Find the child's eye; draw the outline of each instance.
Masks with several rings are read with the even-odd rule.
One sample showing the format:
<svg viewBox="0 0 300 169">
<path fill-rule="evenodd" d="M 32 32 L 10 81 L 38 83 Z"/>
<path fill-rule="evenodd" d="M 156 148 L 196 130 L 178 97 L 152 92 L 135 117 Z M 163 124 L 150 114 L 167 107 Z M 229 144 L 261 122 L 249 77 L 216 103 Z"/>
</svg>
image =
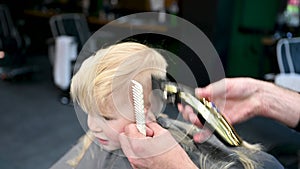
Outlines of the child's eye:
<svg viewBox="0 0 300 169">
<path fill-rule="evenodd" d="M 104 116 L 103 117 L 104 119 L 108 121 L 110 120 L 114 120 L 115 119 L 110 117 Z"/>
</svg>

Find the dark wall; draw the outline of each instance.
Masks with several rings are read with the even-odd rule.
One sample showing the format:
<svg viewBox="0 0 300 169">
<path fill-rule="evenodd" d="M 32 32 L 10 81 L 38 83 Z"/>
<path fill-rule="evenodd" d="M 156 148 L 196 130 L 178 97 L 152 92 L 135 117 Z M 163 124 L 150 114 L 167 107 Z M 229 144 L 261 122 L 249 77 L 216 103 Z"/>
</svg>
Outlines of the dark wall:
<svg viewBox="0 0 300 169">
<path fill-rule="evenodd" d="M 212 40 L 213 34 L 215 28 L 217 13 L 217 0 L 202 1 L 194 0 L 181 0 L 180 3 L 180 16 L 189 21 L 195 25 L 199 28 L 208 36 L 210 40 Z"/>
<path fill-rule="evenodd" d="M 233 12 L 234 0 L 221 0 L 199 1 L 195 0 L 191 1 L 187 1 L 181 0 L 180 3 L 180 16 L 194 24 L 196 26 L 208 37 L 215 48 L 223 64 L 223 68 L 226 69 L 227 60 L 229 48 L 233 18 L 234 13 Z M 196 69 L 198 65 L 195 65 Z"/>
</svg>

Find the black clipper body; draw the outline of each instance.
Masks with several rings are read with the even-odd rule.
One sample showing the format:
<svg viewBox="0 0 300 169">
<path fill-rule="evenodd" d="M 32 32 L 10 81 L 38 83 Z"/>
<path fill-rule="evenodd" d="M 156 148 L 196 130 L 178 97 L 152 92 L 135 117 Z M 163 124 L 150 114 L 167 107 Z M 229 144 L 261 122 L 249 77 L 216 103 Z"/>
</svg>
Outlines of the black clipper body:
<svg viewBox="0 0 300 169">
<path fill-rule="evenodd" d="M 162 96 L 162 100 L 168 103 L 177 105 L 177 103 L 182 103 L 182 100 L 186 104 L 190 105 L 194 110 L 196 112 L 199 119 L 202 123 L 206 122 L 211 130 L 215 133 L 218 138 L 226 144 L 230 146 L 240 146 L 242 143 L 242 139 L 238 135 L 232 125 L 230 125 L 222 114 L 221 114 L 213 103 L 208 101 L 204 98 L 199 100 L 193 95 L 189 88 L 177 83 L 167 81 L 167 80 L 160 79 L 153 77 L 152 80 L 152 85 L 153 89 L 159 89 L 163 92 Z"/>
</svg>

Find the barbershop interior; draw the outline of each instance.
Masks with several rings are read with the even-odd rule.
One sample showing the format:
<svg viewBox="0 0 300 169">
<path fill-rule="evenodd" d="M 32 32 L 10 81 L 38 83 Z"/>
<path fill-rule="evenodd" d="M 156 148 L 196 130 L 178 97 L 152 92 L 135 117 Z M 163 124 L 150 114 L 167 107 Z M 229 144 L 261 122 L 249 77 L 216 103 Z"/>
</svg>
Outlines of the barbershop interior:
<svg viewBox="0 0 300 169">
<path fill-rule="evenodd" d="M 183 65 L 183 70 L 187 67 L 193 77 L 191 78 L 181 70 L 181 66 L 171 65 L 170 71 L 180 74 L 178 81 L 192 88 L 204 87 L 223 78 L 248 77 L 274 84 L 295 92 L 300 93 L 300 0 L 119 0 L 0 0 L 0 97 L 0 169 L 45 169 L 50 168 L 78 143 L 80 139 L 86 132 L 86 124 L 81 122 L 75 105 L 70 95 L 70 84 L 76 64 L 82 63 L 83 59 L 96 53 L 97 50 L 118 42 L 132 40 L 170 53 L 178 58 Z M 245 121 L 231 125 L 239 136 L 250 143 L 259 143 L 265 152 L 275 157 L 285 169 L 300 169 L 300 133 L 291 128 L 273 119 L 261 116 L 256 116 Z M 177 114 L 169 114 L 177 118 L 179 114 L 176 105 L 166 106 Z M 299 104 L 289 105 L 296 108 Z"/>
</svg>

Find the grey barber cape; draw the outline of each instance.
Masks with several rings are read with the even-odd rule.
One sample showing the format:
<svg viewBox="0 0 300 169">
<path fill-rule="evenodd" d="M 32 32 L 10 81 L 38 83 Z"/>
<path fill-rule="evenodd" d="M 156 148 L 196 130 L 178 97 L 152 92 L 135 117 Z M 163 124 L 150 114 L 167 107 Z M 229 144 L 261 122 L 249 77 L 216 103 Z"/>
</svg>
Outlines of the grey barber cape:
<svg viewBox="0 0 300 169">
<path fill-rule="evenodd" d="M 238 160 L 238 156 L 235 154 L 234 156 L 234 149 L 243 152 L 252 160 L 259 164 L 255 167 L 258 169 L 283 169 L 284 167 L 271 155 L 262 151 L 258 151 L 249 153 L 248 150 L 242 147 L 227 147 L 221 142 L 213 135 L 205 142 L 200 144 L 195 144 L 192 140 L 186 133 L 186 129 L 179 123 L 174 122 L 174 120 L 167 118 L 160 118 L 158 122 L 160 125 L 169 130 L 175 139 L 179 138 L 186 137 L 189 143 L 185 144 L 181 142 L 179 143 L 185 150 L 190 157 L 196 165 L 200 168 L 199 160 L 201 155 L 207 155 L 207 161 L 205 166 L 210 169 L 211 168 L 216 168 L 215 164 L 221 161 L 226 163 L 233 162 L 235 163 L 229 168 L 241 169 L 239 168 L 244 168 L 240 161 Z M 108 152 L 100 148 L 94 141 L 86 152 L 83 158 L 75 168 L 76 169 L 130 169 L 132 168 L 127 158 L 123 154 L 122 150 L 117 150 L 112 152 Z M 82 144 L 80 141 L 49 169 L 73 169 L 67 162 L 67 161 L 76 157 L 81 150 Z"/>
<path fill-rule="evenodd" d="M 122 152 L 122 150 L 118 150 L 111 152 L 106 151 L 101 149 L 100 146 L 93 142 L 85 154 L 83 158 L 79 163 L 77 167 L 74 168 L 78 169 L 130 169 L 132 168 L 129 162 Z M 68 152 L 57 162 L 50 168 L 53 169 L 72 169 L 73 167 L 70 166 L 67 162 L 67 161 L 76 157 L 81 150 L 82 144 L 82 142 L 80 142 L 76 145 Z"/>
</svg>

